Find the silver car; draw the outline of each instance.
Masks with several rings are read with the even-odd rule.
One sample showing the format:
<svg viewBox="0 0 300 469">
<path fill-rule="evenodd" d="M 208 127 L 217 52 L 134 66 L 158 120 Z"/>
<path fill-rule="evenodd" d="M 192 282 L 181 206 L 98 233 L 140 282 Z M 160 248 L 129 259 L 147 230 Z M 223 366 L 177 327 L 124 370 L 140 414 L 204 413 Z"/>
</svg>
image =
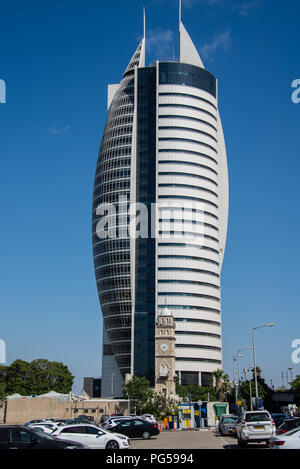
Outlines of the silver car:
<svg viewBox="0 0 300 469">
<path fill-rule="evenodd" d="M 220 417 L 219 424 L 219 430 L 222 435 L 236 435 L 236 427 L 238 420 L 238 416 L 231 414 L 224 414 Z"/>
<path fill-rule="evenodd" d="M 261 411 L 255 411 L 243 412 L 240 417 L 236 427 L 237 435 L 238 442 L 241 447 L 247 447 L 249 442 L 266 442 L 267 446 L 269 445 L 269 441 L 272 436 L 276 435 L 276 428 L 275 423 L 268 412 L 265 410 Z"/>
</svg>

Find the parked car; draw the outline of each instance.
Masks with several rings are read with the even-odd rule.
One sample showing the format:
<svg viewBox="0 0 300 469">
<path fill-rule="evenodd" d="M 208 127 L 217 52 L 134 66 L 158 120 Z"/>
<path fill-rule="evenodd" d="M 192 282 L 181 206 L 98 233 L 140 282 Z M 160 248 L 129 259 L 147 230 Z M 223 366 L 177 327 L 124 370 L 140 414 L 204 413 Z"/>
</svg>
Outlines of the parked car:
<svg viewBox="0 0 300 469">
<path fill-rule="evenodd" d="M 113 424 L 115 425 L 117 421 L 118 422 L 121 421 L 125 419 L 126 420 L 130 419 L 132 417 L 126 416 L 128 417 L 122 416 L 118 417 L 109 417 L 102 423 L 102 427 L 107 429 L 111 429 L 110 428 L 109 426 Z"/>
<path fill-rule="evenodd" d="M 111 428 L 109 430 L 112 432 L 117 432 L 126 435 L 131 438 L 142 438 L 146 440 L 160 433 L 158 426 L 158 424 L 154 424 L 144 419 L 138 418 L 128 418 L 119 422 Z"/>
<path fill-rule="evenodd" d="M 231 414 L 224 414 L 220 417 L 219 424 L 219 432 L 223 435 L 232 435 L 232 434 L 236 435 L 236 428 L 238 420 L 238 416 Z"/>
<path fill-rule="evenodd" d="M 32 424 L 35 424 L 46 423 L 46 420 L 44 419 L 36 419 L 29 421 L 24 424 L 27 426 L 28 426 Z"/>
<path fill-rule="evenodd" d="M 270 438 L 270 445 L 271 449 L 300 449 L 300 428 L 296 428 L 284 434 L 278 435 Z"/>
<path fill-rule="evenodd" d="M 100 424 L 104 423 L 109 417 L 109 415 L 105 414 L 104 413 L 101 417 L 100 422 Z"/>
<path fill-rule="evenodd" d="M 277 429 L 280 425 L 281 425 L 283 421 L 291 419 L 291 418 L 288 414 L 282 413 L 274 413 L 270 415 L 273 419 L 275 423 Z"/>
<path fill-rule="evenodd" d="M 93 416 L 85 415 L 78 415 L 80 416 L 76 417 L 76 420 L 83 420 L 91 422 L 94 422 L 94 418 Z"/>
<path fill-rule="evenodd" d="M 296 428 L 300 427 L 300 418 L 291 418 L 282 422 L 280 426 L 277 429 L 277 434 L 284 434 Z"/>
<path fill-rule="evenodd" d="M 78 442 L 70 441 L 69 440 L 61 441 L 51 435 L 45 433 L 41 430 L 32 428 L 28 426 L 16 425 L 11 425 L 7 426 L 0 426 L 0 449 L 76 449 L 84 449 L 88 447 Z"/>
<path fill-rule="evenodd" d="M 39 424 L 30 424 L 29 427 L 35 429 L 39 429 L 45 432 L 50 434 L 55 430 L 59 427 L 58 426 L 54 424 L 50 423 L 43 423 Z"/>
<path fill-rule="evenodd" d="M 60 439 L 65 439 L 74 441 L 79 442 L 87 446 L 92 449 L 125 449 L 129 448 L 130 443 L 129 438 L 121 434 L 115 433 L 113 434 L 109 432 L 94 425 L 82 424 L 75 425 L 69 425 L 54 431 L 52 435 Z"/>
<path fill-rule="evenodd" d="M 237 436 L 238 442 L 241 447 L 247 447 L 249 442 L 264 442 L 269 446 L 269 439 L 276 434 L 276 429 L 274 421 L 271 417 L 268 411 L 264 410 L 265 411 L 251 411 L 243 412 L 239 418 L 238 422 L 236 426 Z"/>
<path fill-rule="evenodd" d="M 157 421 L 155 417 L 153 415 L 149 414 L 144 414 L 139 417 L 143 419 L 144 419 L 152 423 L 157 423 Z"/>
</svg>

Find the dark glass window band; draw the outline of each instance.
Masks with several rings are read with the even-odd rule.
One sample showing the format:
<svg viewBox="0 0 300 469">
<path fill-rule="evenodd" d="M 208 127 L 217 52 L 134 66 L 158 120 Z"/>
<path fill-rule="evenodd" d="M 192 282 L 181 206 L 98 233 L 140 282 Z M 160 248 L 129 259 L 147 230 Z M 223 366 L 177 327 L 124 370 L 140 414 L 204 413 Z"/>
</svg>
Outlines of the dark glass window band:
<svg viewBox="0 0 300 469">
<path fill-rule="evenodd" d="M 208 92 L 216 98 L 216 79 L 211 73 L 204 69 L 193 65 L 176 62 L 159 62 L 159 85 L 170 84 L 188 86 L 194 87 Z"/>
</svg>

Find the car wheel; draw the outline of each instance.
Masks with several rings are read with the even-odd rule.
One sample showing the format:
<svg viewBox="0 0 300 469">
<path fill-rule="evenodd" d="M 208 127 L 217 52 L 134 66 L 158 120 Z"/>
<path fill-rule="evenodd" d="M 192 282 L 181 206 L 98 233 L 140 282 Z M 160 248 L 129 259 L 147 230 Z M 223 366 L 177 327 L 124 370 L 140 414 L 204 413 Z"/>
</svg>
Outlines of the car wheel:
<svg viewBox="0 0 300 469">
<path fill-rule="evenodd" d="M 150 439 L 150 435 L 151 436 L 149 432 L 147 431 L 143 432 L 143 436 L 142 434 L 143 439 L 147 440 Z"/>
<path fill-rule="evenodd" d="M 106 445 L 106 449 L 119 449 L 119 445 L 117 441 L 113 440 L 110 440 Z"/>
</svg>

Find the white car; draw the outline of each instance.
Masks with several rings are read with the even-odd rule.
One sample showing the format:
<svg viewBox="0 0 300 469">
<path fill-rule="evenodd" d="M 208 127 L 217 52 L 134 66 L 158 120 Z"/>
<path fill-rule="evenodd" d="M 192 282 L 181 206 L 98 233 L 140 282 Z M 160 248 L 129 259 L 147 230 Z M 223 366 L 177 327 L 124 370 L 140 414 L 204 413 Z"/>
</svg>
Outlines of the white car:
<svg viewBox="0 0 300 469">
<path fill-rule="evenodd" d="M 271 449 L 300 449 L 300 428 L 295 428 L 284 434 L 278 435 L 270 438 L 270 445 Z"/>
<path fill-rule="evenodd" d="M 94 425 L 84 424 L 77 424 L 75 425 L 69 425 L 59 428 L 52 433 L 52 435 L 60 439 L 64 439 L 81 443 L 92 449 L 128 449 L 130 445 L 130 441 L 128 437 L 117 433 L 111 433 Z"/>
<path fill-rule="evenodd" d="M 157 423 L 157 421 L 155 417 L 153 415 L 149 414 L 144 414 L 139 417 L 143 419 L 144 419 L 152 423 Z"/>
<path fill-rule="evenodd" d="M 251 411 L 243 412 L 239 418 L 238 422 L 236 426 L 236 430 L 238 442 L 241 447 L 247 447 L 249 442 L 264 442 L 269 446 L 269 441 L 272 436 L 276 435 L 276 428 L 275 423 L 271 417 L 268 411 L 265 410 L 261 411 Z"/>
</svg>

